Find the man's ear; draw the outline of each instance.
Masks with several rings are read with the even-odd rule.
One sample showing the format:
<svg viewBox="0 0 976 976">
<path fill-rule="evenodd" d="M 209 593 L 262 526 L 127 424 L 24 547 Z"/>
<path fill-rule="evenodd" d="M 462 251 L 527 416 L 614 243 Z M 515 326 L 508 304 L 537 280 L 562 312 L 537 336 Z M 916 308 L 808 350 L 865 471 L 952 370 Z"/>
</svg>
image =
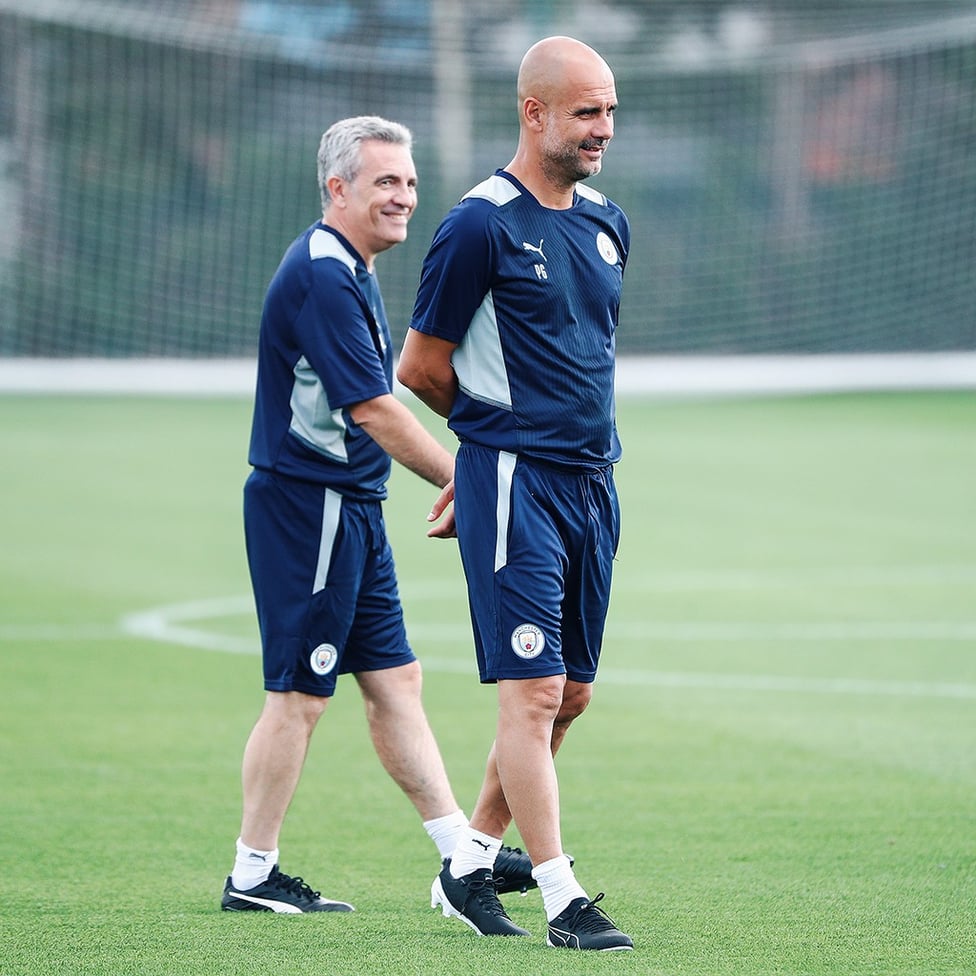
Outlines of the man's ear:
<svg viewBox="0 0 976 976">
<path fill-rule="evenodd" d="M 326 184 L 332 204 L 342 207 L 346 206 L 346 184 L 344 180 L 337 176 L 333 176 L 328 179 Z"/>
<path fill-rule="evenodd" d="M 523 101 L 522 108 L 522 115 L 527 126 L 534 131 L 538 131 L 543 127 L 544 119 L 547 110 L 545 104 L 536 98 L 529 96 Z"/>
</svg>

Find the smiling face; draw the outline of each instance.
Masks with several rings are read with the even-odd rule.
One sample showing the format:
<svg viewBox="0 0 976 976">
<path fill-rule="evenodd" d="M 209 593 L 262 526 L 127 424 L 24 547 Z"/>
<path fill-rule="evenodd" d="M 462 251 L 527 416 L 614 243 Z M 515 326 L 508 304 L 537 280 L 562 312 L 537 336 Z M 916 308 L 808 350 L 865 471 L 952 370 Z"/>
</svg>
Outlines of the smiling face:
<svg viewBox="0 0 976 976">
<path fill-rule="evenodd" d="M 556 36 L 537 42 L 525 55 L 520 66 L 517 86 L 520 117 L 520 135 L 515 157 L 507 168 L 547 207 L 562 208 L 571 206 L 576 182 L 599 173 L 607 145 L 613 136 L 617 99 L 613 73 L 602 57 L 586 45 L 570 37 Z"/>
<path fill-rule="evenodd" d="M 616 108 L 616 94 L 612 75 L 598 80 L 573 84 L 546 105 L 540 149 L 541 164 L 546 177 L 556 185 L 568 185 L 599 173 L 605 150 L 614 132 L 613 114 Z"/>
<path fill-rule="evenodd" d="M 371 270 L 375 256 L 406 239 L 408 222 L 417 204 L 417 175 L 409 149 L 403 145 L 375 140 L 365 140 L 360 145 L 360 165 L 358 173 L 351 182 L 335 176 L 329 179 L 331 204 L 323 221 L 345 235 Z"/>
</svg>

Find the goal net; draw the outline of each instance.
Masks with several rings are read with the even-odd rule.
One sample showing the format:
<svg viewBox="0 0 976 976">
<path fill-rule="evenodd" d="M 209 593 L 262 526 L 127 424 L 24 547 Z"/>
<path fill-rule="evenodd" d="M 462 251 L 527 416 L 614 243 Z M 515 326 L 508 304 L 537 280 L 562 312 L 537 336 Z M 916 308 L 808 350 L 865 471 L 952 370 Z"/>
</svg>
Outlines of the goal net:
<svg viewBox="0 0 976 976">
<path fill-rule="evenodd" d="M 617 346 L 623 354 L 680 355 L 937 352 L 976 350 L 976 12 L 970 3 L 722 3 L 409 0 L 335 3 L 259 0 L 0 0 L 0 357 L 252 357 L 265 287 L 287 243 L 319 215 L 314 156 L 321 132 L 339 116 L 371 113 L 400 120 L 413 129 L 421 198 L 407 242 L 381 257 L 378 270 L 397 341 L 408 323 L 423 254 L 443 213 L 468 188 L 511 158 L 517 136 L 514 83 L 518 61 L 528 44 L 547 33 L 572 33 L 595 45 L 615 69 L 620 104 L 615 140 L 594 185 L 626 208 L 634 230 Z"/>
</svg>

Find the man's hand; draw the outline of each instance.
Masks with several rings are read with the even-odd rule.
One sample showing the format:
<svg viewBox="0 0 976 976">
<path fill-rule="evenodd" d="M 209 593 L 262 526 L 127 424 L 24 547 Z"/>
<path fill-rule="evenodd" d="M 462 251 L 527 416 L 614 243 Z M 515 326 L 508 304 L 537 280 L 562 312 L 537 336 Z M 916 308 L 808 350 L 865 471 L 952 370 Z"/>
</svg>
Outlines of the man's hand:
<svg viewBox="0 0 976 976">
<path fill-rule="evenodd" d="M 441 538 L 445 539 L 457 537 L 453 507 L 450 507 L 454 497 L 454 483 L 453 478 L 442 490 L 433 505 L 430 513 L 427 517 L 428 522 L 435 522 L 443 516 L 442 520 L 427 532 L 427 536 L 431 538 Z"/>
</svg>

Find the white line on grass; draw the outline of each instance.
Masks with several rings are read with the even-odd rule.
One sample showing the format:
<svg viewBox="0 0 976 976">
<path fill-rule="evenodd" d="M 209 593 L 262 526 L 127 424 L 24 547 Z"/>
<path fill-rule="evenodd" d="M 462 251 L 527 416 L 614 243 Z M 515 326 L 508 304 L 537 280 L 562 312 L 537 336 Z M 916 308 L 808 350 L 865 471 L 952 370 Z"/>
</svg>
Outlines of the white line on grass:
<svg viewBox="0 0 976 976">
<path fill-rule="evenodd" d="M 856 566 L 818 569 L 795 569 L 772 573 L 741 571 L 697 571 L 693 570 L 643 574 L 623 571 L 616 573 L 613 590 L 667 592 L 749 590 L 758 589 L 807 589 L 812 586 L 869 587 L 917 587 L 976 586 L 976 565 L 934 565 L 930 566 L 887 567 Z"/>
<path fill-rule="evenodd" d="M 608 667 L 600 670 L 600 683 L 630 686 L 877 696 L 943 698 L 976 700 L 976 685 L 958 682 L 926 682 L 823 678 L 614 669 Z M 165 606 L 127 615 L 120 622 L 121 631 L 134 636 L 212 651 L 255 655 L 259 650 L 253 638 L 223 636 L 187 623 L 254 612 L 251 597 L 226 597 Z M 841 624 L 771 628 L 766 625 L 712 625 L 710 640 L 796 640 L 799 633 L 806 639 L 831 640 L 869 639 L 890 641 L 894 635 L 912 632 L 912 639 L 976 639 L 976 624 L 881 624 Z M 701 640 L 701 625 L 670 625 L 670 629 L 641 627 L 634 636 L 664 640 Z M 421 640 L 465 643 L 470 639 L 466 628 L 457 625 L 412 628 L 412 633 Z M 433 672 L 473 674 L 473 662 L 467 655 L 462 659 L 423 656 L 425 669 Z M 611 626 L 608 636 L 620 636 Z"/>
<path fill-rule="evenodd" d="M 91 641 L 118 640 L 128 635 L 118 627 L 109 625 L 44 624 L 0 624 L 0 641 L 8 642 L 27 641 L 69 641 L 74 640 Z"/>
<path fill-rule="evenodd" d="M 923 682 L 817 678 L 743 674 L 728 674 L 697 672 L 673 672 L 615 669 L 609 667 L 600 669 L 597 681 L 601 684 L 648 687 L 689 688 L 716 690 L 769 691 L 825 694 L 847 694 L 851 695 L 941 698 L 976 700 L 976 685 L 950 682 Z M 452 673 L 473 673 L 473 661 L 424 657 L 423 662 L 425 670 Z"/>
<path fill-rule="evenodd" d="M 130 635 L 206 650 L 245 654 L 257 653 L 259 649 L 253 638 L 238 638 L 217 634 L 205 629 L 185 626 L 184 623 L 223 617 L 231 617 L 254 612 L 253 598 L 237 596 L 196 601 L 164 606 L 126 615 L 120 621 L 121 629 Z"/>
<path fill-rule="evenodd" d="M 658 623 L 627 622 L 607 623 L 607 638 L 664 642 L 790 642 L 931 641 L 976 641 L 976 621 L 855 621 L 800 623 L 732 622 L 694 622 L 677 621 Z"/>
<path fill-rule="evenodd" d="M 960 564 L 908 566 L 853 566 L 810 568 L 792 568 L 767 572 L 754 572 L 746 570 L 679 570 L 656 572 L 640 572 L 622 562 L 621 568 L 614 575 L 613 588 L 615 593 L 719 592 L 768 589 L 777 591 L 789 589 L 806 591 L 813 587 L 873 588 L 972 587 L 976 594 L 976 564 Z M 464 581 L 456 577 L 448 578 L 400 579 L 400 590 L 405 599 L 416 600 L 444 600 L 445 593 L 464 592 Z"/>
<path fill-rule="evenodd" d="M 23 624 L 0 625 L 0 641 L 27 641 L 113 640 L 136 637 L 209 651 L 239 654 L 257 654 L 259 649 L 255 638 L 224 635 L 192 623 L 254 613 L 251 597 L 237 596 L 195 601 L 158 607 L 124 616 L 116 628 L 101 625 Z M 769 625 L 761 623 L 729 623 L 609 624 L 608 638 L 656 641 L 815 641 L 976 640 L 976 622 L 961 621 L 953 624 L 924 622 L 899 623 L 895 622 Z M 925 682 L 823 678 L 617 669 L 606 667 L 600 670 L 600 683 L 630 686 L 940 698 L 976 700 L 976 685 L 958 682 Z M 416 642 L 470 644 L 470 634 L 464 624 L 414 626 L 410 631 Z M 459 659 L 423 656 L 425 668 L 433 672 L 473 674 L 473 663 L 467 655 Z"/>
<path fill-rule="evenodd" d="M 871 642 L 931 641 L 976 642 L 976 621 L 858 621 L 791 623 L 775 623 L 755 621 L 722 621 L 704 622 L 686 621 L 652 622 L 614 620 L 611 616 L 606 628 L 606 640 L 642 641 L 649 644 L 666 643 Z M 456 643 L 470 641 L 470 630 L 465 622 L 408 624 L 411 639 L 433 643 Z"/>
</svg>

